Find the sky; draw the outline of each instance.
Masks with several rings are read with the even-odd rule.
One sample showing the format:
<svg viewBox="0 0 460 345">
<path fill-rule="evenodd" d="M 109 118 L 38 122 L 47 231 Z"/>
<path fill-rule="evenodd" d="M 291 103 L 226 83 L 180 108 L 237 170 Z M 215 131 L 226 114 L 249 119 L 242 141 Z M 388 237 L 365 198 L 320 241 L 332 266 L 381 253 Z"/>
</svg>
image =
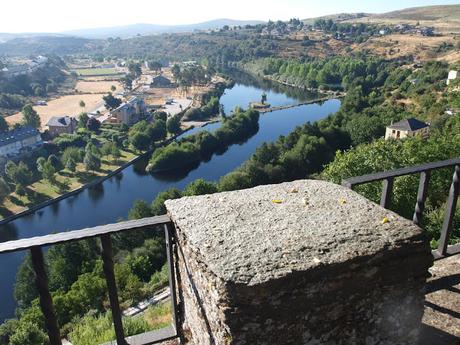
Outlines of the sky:
<svg viewBox="0 0 460 345">
<path fill-rule="evenodd" d="M 458 4 L 460 1 L 444 0 L 332 0 L 323 1 L 313 0 L 166 0 L 78 0 L 74 1 L 64 0 L 0 0 L 0 32 L 7 33 L 32 32 L 60 32 L 68 30 L 126 25 L 140 23 L 163 24 L 191 24 L 219 18 L 262 20 L 285 20 L 292 18 L 304 19 L 329 14 L 348 12 L 363 12 L 380 13 L 410 7 L 430 5 L 453 4 Z"/>
</svg>

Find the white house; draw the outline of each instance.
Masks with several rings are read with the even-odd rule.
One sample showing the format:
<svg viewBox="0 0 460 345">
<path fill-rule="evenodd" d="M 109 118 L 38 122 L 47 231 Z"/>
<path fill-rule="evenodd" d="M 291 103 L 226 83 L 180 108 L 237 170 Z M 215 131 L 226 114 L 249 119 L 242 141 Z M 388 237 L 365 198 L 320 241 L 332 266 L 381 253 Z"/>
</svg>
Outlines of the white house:
<svg viewBox="0 0 460 345">
<path fill-rule="evenodd" d="M 426 139 L 429 135 L 429 124 L 421 121 L 414 118 L 408 118 L 410 119 L 405 119 L 386 127 L 386 131 L 385 138 L 386 140 L 391 139 L 402 139 L 408 137 L 420 136 Z"/>
<path fill-rule="evenodd" d="M 448 86 L 450 83 L 450 82 L 456 79 L 458 74 L 458 71 L 454 70 L 450 70 L 452 71 L 449 71 L 448 76 L 446 83 Z"/>
<path fill-rule="evenodd" d="M 39 147 L 43 144 L 40 134 L 38 130 L 28 126 L 26 126 L 6 132 L 0 134 L 0 157 L 12 157 L 17 155 L 25 151 L 30 151 Z"/>
</svg>

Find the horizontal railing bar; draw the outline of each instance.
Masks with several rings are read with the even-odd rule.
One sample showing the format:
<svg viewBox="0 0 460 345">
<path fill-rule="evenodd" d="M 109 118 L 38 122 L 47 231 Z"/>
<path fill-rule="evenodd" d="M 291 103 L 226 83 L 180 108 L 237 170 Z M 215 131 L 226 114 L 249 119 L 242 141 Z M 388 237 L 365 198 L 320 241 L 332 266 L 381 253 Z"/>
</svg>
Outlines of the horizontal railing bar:
<svg viewBox="0 0 460 345">
<path fill-rule="evenodd" d="M 442 254 L 438 249 L 434 250 L 432 250 L 432 254 L 435 260 L 443 259 L 444 258 L 448 256 L 452 256 L 455 255 L 460 254 L 460 244 L 455 244 L 457 245 L 452 245 L 448 246 L 446 251 L 446 255 L 442 255 Z"/>
<path fill-rule="evenodd" d="M 19 251 L 29 249 L 35 246 L 45 246 L 58 244 L 73 241 L 87 239 L 107 234 L 111 234 L 123 231 L 132 230 L 141 230 L 149 228 L 153 226 L 166 224 L 171 222 L 170 218 L 166 215 L 159 216 L 111 224 L 78 230 L 64 232 L 37 237 L 28 238 L 0 243 L 0 254 L 5 253 Z M 160 231 L 164 231 L 162 227 Z"/>
<path fill-rule="evenodd" d="M 411 167 L 407 167 L 394 170 L 381 172 L 377 173 L 364 175 L 343 180 L 342 185 L 349 187 L 366 183 L 378 181 L 393 177 L 397 177 L 402 176 L 443 168 L 454 166 L 460 164 L 460 157 L 452 159 L 436 162 L 429 163 L 417 166 Z"/>
</svg>

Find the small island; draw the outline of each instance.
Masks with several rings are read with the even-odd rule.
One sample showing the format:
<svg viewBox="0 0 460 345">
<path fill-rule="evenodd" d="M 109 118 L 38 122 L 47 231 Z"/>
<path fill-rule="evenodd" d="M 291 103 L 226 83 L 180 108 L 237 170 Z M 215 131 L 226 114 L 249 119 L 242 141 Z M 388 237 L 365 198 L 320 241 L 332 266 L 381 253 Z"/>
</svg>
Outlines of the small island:
<svg viewBox="0 0 460 345">
<path fill-rule="evenodd" d="M 267 94 L 264 92 L 261 96 L 261 101 L 259 102 L 250 102 L 249 106 L 250 106 L 251 109 L 259 110 L 268 109 L 271 107 L 270 103 L 266 103 L 267 99 Z"/>
</svg>

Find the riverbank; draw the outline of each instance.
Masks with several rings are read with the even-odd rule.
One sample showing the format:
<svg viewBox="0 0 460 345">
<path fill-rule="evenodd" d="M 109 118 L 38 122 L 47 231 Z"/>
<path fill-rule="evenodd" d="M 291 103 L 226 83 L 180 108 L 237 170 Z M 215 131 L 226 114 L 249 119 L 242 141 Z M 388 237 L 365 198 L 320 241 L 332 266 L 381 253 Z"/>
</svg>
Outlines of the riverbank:
<svg viewBox="0 0 460 345">
<path fill-rule="evenodd" d="M 343 91 L 338 89 L 337 90 L 333 90 L 322 87 L 317 88 L 307 87 L 305 85 L 297 84 L 290 83 L 286 81 L 277 79 L 272 75 L 267 75 L 251 67 L 246 64 L 240 64 L 235 67 L 238 70 L 248 74 L 255 78 L 259 78 L 275 83 L 293 88 L 304 90 L 309 92 L 332 96 L 332 98 L 342 98 L 347 94 Z"/>
<path fill-rule="evenodd" d="M 128 213 L 136 200 L 142 200 L 149 204 L 159 194 L 171 188 L 182 190 L 189 184 L 199 178 L 209 181 L 216 181 L 234 170 L 250 158 L 257 148 L 265 142 L 274 142 L 282 135 L 286 136 L 297 127 L 308 122 L 314 122 L 324 118 L 337 111 L 341 101 L 332 100 L 323 103 L 303 106 L 265 114 L 260 117 L 258 132 L 249 138 L 216 153 L 206 160 L 192 166 L 163 174 L 149 174 L 145 172 L 147 157 L 128 167 L 118 174 L 94 187 L 23 217 L 19 217 L 0 228 L 0 242 L 46 235 L 52 233 L 86 228 L 115 222 L 128 217 Z M 225 90 L 220 102 L 227 111 L 238 106 L 245 107 L 265 91 L 273 106 L 298 103 L 304 101 L 303 93 L 269 90 L 259 86 L 257 82 L 247 82 L 236 75 L 233 79 L 237 82 L 233 88 Z M 23 261 L 23 253 L 4 254 L 0 258 L 0 265 L 3 269 L 0 285 L 4 297 L 0 311 L 0 321 L 14 316 L 16 305 L 13 297 L 14 283 L 18 268 Z M 221 125 L 214 123 L 204 127 L 209 131 L 216 131 Z M 186 136 L 201 130 L 196 128 L 187 132 Z"/>
<path fill-rule="evenodd" d="M 102 166 L 100 171 L 94 172 L 93 173 L 94 178 L 89 182 L 76 185 L 74 183 L 72 190 L 64 193 L 57 193 L 56 191 L 57 196 L 48 199 L 26 207 L 21 210 L 17 211 L 10 215 L 0 219 L 0 226 L 10 222 L 21 217 L 32 214 L 43 208 L 57 203 L 63 200 L 76 195 L 87 189 L 91 188 L 120 173 L 127 168 L 144 158 L 152 154 L 155 149 L 166 146 L 188 131 L 193 129 L 195 127 L 192 126 L 185 129 L 180 133 L 169 138 L 160 143 L 156 144 L 154 148 L 148 150 L 137 156 L 133 155 L 129 157 L 129 159 L 124 164 L 120 165 L 115 169 L 107 172 L 107 170 L 103 171 L 102 170 L 105 166 L 106 170 L 108 165 Z M 106 174 L 100 175 L 97 174 L 102 172 Z M 39 181 L 35 183 L 43 183 L 43 181 Z M 129 151 L 123 151 L 125 154 Z M 88 178 L 87 174 L 86 178 Z"/>
</svg>

